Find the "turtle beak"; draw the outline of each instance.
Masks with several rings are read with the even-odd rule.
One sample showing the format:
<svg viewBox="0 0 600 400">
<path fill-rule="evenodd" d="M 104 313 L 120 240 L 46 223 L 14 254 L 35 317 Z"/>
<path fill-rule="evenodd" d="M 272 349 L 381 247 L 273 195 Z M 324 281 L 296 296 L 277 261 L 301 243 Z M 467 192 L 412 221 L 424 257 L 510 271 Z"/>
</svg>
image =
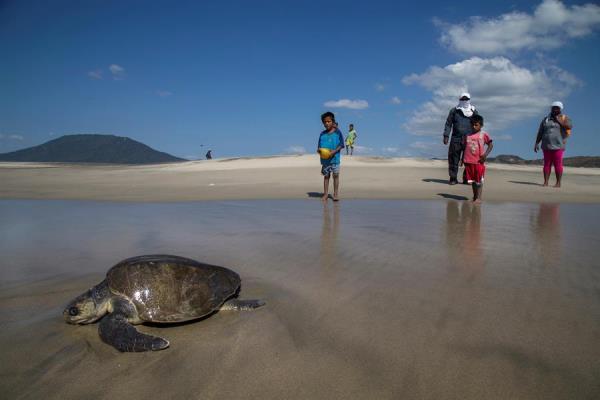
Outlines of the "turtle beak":
<svg viewBox="0 0 600 400">
<path fill-rule="evenodd" d="M 75 299 L 68 304 L 63 311 L 63 316 L 66 322 L 72 324 L 84 324 L 92 322 L 96 316 L 95 305 L 91 297 L 84 294 Z"/>
</svg>

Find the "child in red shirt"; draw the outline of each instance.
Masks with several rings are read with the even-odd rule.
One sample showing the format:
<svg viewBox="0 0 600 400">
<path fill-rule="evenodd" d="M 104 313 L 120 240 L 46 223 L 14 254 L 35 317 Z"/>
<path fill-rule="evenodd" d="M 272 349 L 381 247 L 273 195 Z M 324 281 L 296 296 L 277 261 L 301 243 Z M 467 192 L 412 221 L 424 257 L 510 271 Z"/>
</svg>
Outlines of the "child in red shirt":
<svg viewBox="0 0 600 400">
<path fill-rule="evenodd" d="M 463 155 L 460 163 L 465 166 L 467 182 L 472 184 L 473 194 L 473 203 L 480 203 L 482 196 L 482 189 L 485 172 L 485 164 L 486 159 L 493 147 L 492 141 L 488 133 L 481 130 L 483 126 L 483 117 L 479 115 L 473 115 L 471 118 L 471 123 L 473 130 L 471 134 L 467 135 L 463 138 Z"/>
</svg>

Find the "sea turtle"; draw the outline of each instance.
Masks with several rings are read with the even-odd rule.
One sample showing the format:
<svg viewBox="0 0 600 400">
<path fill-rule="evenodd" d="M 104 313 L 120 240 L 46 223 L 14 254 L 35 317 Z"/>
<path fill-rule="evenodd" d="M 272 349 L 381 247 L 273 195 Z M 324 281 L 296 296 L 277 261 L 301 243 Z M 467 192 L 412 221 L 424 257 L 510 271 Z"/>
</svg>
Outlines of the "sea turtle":
<svg viewBox="0 0 600 400">
<path fill-rule="evenodd" d="M 243 300 L 237 299 L 241 281 L 239 275 L 235 272 L 223 267 L 200 263 L 194 260 L 172 255 L 144 255 L 123 260 L 111 268 L 107 273 L 106 279 L 71 301 L 63 313 L 67 322 L 73 324 L 87 324 L 102 319 L 99 325 L 99 334 L 102 340 L 120 351 L 138 352 L 163 349 L 169 346 L 169 342 L 163 338 L 139 333 L 132 324 L 150 323 L 177 323 L 205 317 L 219 310 L 244 310 L 257 308 L 265 304 L 263 300 Z"/>
</svg>

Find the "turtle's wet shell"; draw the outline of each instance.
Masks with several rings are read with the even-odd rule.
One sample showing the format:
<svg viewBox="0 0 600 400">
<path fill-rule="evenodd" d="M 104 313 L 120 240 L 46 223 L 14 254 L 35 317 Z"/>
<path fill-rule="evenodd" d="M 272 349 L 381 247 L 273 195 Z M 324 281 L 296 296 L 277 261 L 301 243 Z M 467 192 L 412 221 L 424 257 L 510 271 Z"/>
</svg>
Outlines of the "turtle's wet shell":
<svg viewBox="0 0 600 400">
<path fill-rule="evenodd" d="M 144 321 L 163 323 L 174 323 L 199 318 L 211 313 L 219 308 L 227 299 L 235 294 L 239 289 L 241 280 L 238 274 L 226 268 L 200 263 L 196 261 L 182 257 L 166 255 L 147 255 L 127 259 L 112 267 L 107 274 L 107 281 L 109 288 L 114 294 L 123 295 L 133 302 L 137 309 L 139 318 Z"/>
</svg>

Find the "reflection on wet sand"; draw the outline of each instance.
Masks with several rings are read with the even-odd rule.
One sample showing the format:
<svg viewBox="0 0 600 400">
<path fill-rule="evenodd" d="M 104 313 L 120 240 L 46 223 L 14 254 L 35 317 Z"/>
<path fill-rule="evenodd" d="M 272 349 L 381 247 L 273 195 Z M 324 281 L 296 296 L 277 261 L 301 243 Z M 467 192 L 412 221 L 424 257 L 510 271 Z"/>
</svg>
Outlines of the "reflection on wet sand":
<svg viewBox="0 0 600 400">
<path fill-rule="evenodd" d="M 543 260 L 544 265 L 549 266 L 556 266 L 560 264 L 561 260 L 561 239 L 560 208 L 560 204 L 556 203 L 541 203 L 535 216 L 531 218 L 532 231 L 536 242 L 537 255 Z"/>
<path fill-rule="evenodd" d="M 563 399 L 598 398 L 600 287 L 598 264 L 600 205 L 559 205 L 547 205 L 487 202 L 480 206 L 454 201 L 348 201 L 338 204 L 302 201 L 207 202 L 178 204 L 125 204 L 74 202 L 0 201 L 0 363 L 0 392 L 4 398 L 35 399 L 97 398 L 308 399 Z M 242 276 L 242 294 L 246 298 L 264 298 L 268 305 L 252 313 L 218 313 L 200 322 L 175 327 L 139 326 L 142 332 L 170 338 L 173 346 L 158 353 L 121 354 L 100 340 L 97 325 L 67 326 L 61 314 L 66 302 L 103 278 L 109 266 L 128 256 L 160 252 L 173 253 L 232 268 Z M 542 254 L 555 261 L 554 268 L 547 268 Z"/>
<path fill-rule="evenodd" d="M 322 228 L 320 240 L 320 256 L 319 258 L 321 267 L 328 268 L 337 266 L 338 262 L 337 252 L 338 250 L 337 240 L 338 236 L 340 220 L 340 207 L 339 203 L 329 204 L 329 202 L 323 202 L 323 215 Z"/>
<path fill-rule="evenodd" d="M 482 243 L 481 224 L 481 205 L 475 205 L 469 202 L 465 202 L 448 201 L 446 208 L 446 236 L 445 240 L 449 261 L 449 265 L 452 269 L 466 274 L 473 278 L 482 272 L 484 268 L 484 257 L 481 244 Z"/>
</svg>

